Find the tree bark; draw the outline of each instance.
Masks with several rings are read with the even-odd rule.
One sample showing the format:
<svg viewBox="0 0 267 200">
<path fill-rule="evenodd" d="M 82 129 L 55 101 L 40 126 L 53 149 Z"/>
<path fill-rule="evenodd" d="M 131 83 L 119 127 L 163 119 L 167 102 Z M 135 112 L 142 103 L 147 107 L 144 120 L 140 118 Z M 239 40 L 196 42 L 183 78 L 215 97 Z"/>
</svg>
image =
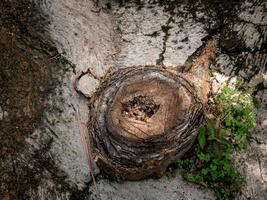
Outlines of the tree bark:
<svg viewBox="0 0 267 200">
<path fill-rule="evenodd" d="M 111 75 L 105 83 L 106 87 L 101 91 L 91 110 L 91 120 L 89 126 L 96 146 L 94 156 L 102 170 L 111 175 L 116 177 L 120 180 L 137 180 L 152 176 L 161 177 L 169 164 L 174 162 L 190 148 L 197 134 L 198 129 L 203 119 L 203 106 L 200 99 L 196 94 L 194 86 L 187 81 L 182 75 L 177 75 L 157 67 L 145 66 L 122 69 Z"/>
</svg>

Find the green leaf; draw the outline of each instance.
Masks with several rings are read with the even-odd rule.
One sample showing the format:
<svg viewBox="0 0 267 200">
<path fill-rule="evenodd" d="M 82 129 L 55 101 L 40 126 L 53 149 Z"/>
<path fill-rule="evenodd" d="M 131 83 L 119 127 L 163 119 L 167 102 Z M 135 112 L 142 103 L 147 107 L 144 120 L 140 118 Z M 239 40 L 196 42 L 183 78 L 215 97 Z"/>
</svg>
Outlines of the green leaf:
<svg viewBox="0 0 267 200">
<path fill-rule="evenodd" d="M 201 174 L 205 176 L 209 173 L 209 170 L 207 168 L 203 168 L 201 171 Z"/>
<path fill-rule="evenodd" d="M 199 159 L 202 161 L 209 162 L 211 157 L 209 154 L 199 153 L 201 154 L 198 154 Z"/>
<path fill-rule="evenodd" d="M 201 149 L 203 150 L 206 144 L 206 137 L 205 136 L 206 128 L 202 127 L 201 126 L 198 137 L 198 142 Z"/>
<path fill-rule="evenodd" d="M 203 182 L 203 177 L 198 174 L 195 174 L 188 172 L 184 174 L 184 178 L 187 180 L 191 182 L 195 182 L 198 183 Z"/>
</svg>

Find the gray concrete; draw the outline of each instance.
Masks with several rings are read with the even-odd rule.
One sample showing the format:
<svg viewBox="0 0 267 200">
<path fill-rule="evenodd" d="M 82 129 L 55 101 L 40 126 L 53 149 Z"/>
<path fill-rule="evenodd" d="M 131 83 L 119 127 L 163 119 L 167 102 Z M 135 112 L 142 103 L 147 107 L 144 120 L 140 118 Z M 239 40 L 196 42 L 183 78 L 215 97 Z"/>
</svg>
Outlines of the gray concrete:
<svg viewBox="0 0 267 200">
<path fill-rule="evenodd" d="M 200 4 L 195 6 L 196 10 L 194 16 L 191 12 L 187 3 L 177 7 L 171 12 L 165 10 L 165 6 L 157 4 L 151 5 L 145 2 L 141 9 L 134 3 L 128 3 L 120 7 L 115 1 L 111 3 L 111 10 L 103 8 L 99 13 L 90 11 L 94 8 L 92 1 L 76 0 L 45 0 L 40 3 L 41 10 L 48 16 L 49 22 L 41 36 L 45 42 L 54 43 L 60 53 L 65 53 L 67 59 L 75 65 L 75 72 L 62 73 L 61 83 L 54 94 L 48 97 L 47 107 L 42 122 L 42 127 L 37 128 L 27 141 L 37 149 L 53 137 L 53 142 L 49 152 L 57 167 L 66 173 L 66 182 L 75 188 L 87 190 L 86 185 L 90 180 L 89 171 L 83 152 L 78 125 L 75 115 L 74 107 L 79 106 L 81 113 L 81 119 L 85 124 L 88 119 L 88 109 L 86 105 L 86 98 L 76 93 L 73 88 L 73 80 L 79 72 L 87 72 L 89 68 L 91 73 L 95 78 L 83 78 L 79 88 L 88 98 L 97 89 L 98 83 L 108 70 L 126 66 L 163 64 L 167 67 L 178 67 L 184 64 L 190 55 L 194 53 L 203 43 L 202 39 L 208 35 L 208 27 L 214 27 L 218 20 L 214 11 L 205 12 L 205 7 Z M 216 60 L 211 68 L 213 76 L 212 83 L 212 94 L 216 95 L 224 85 L 229 83 L 233 85 L 235 81 L 241 79 L 246 81 L 245 87 L 249 87 L 249 83 L 256 74 L 266 74 L 267 54 L 260 48 L 267 38 L 266 23 L 266 2 L 252 6 L 247 1 L 241 4 L 241 10 L 236 20 L 231 20 L 228 27 L 230 31 L 235 31 L 239 34 L 227 35 L 221 34 L 221 41 Z M 136 182 L 127 182 L 123 184 L 111 183 L 105 179 L 96 182 L 101 194 L 101 199 L 211 199 L 215 199 L 211 191 L 193 184 L 186 183 L 179 175 L 175 178 L 169 179 L 165 177 L 159 180 L 151 180 Z M 253 198 L 262 199 L 267 195 L 264 186 L 267 182 L 267 168 L 266 151 L 267 147 L 266 132 L 266 94 L 258 93 L 262 101 L 261 107 L 258 111 L 260 117 L 260 121 L 255 134 L 262 142 L 253 142 L 252 145 L 260 155 L 261 165 L 251 153 L 251 148 L 237 157 L 244 158 L 244 162 L 240 167 L 248 182 L 248 186 L 239 194 L 239 199 Z M 41 195 L 42 191 L 53 190 L 55 184 L 49 181 L 39 186 L 37 197 Z M 238 44 L 228 43 L 229 37 L 237 37 Z M 69 194 L 60 194 L 57 199 L 69 199 Z M 93 186 L 89 186 L 93 196 L 87 198 L 92 199 L 95 193 Z M 101 1 L 100 6 L 106 7 L 105 1 Z M 84 89 L 84 82 L 89 87 Z M 58 108 L 62 112 L 55 112 Z"/>
<path fill-rule="evenodd" d="M 147 180 L 135 182 L 126 182 L 122 184 L 111 182 L 104 180 L 99 181 L 97 185 L 100 192 L 101 199 L 114 200 L 154 200 L 158 199 L 163 200 L 175 200 L 179 199 L 188 200 L 210 200 L 214 199 L 213 194 L 209 191 L 201 187 L 188 182 L 184 181 L 181 175 L 177 174 L 177 176 L 173 178 L 164 177 L 158 180 Z M 97 199 L 95 195 L 91 195 L 88 199 L 90 200 Z M 93 186 L 89 188 L 95 193 L 95 189 Z"/>
</svg>

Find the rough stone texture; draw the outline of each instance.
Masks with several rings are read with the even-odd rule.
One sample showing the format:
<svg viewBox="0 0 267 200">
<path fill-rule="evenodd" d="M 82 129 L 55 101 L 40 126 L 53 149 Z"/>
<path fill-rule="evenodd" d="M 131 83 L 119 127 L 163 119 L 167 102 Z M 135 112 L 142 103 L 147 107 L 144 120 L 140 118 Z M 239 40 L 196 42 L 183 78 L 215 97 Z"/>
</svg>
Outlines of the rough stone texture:
<svg viewBox="0 0 267 200">
<path fill-rule="evenodd" d="M 100 77 L 104 75 L 108 67 L 112 65 L 113 57 L 116 53 L 116 40 L 118 40 L 115 36 L 115 30 L 113 17 L 106 11 L 96 13 L 91 11 L 94 7 L 92 1 L 67 1 L 61 0 L 57 1 L 51 0 L 46 0 L 41 2 L 35 1 L 41 4 L 42 11 L 48 16 L 50 23 L 45 29 L 52 41 L 56 46 L 60 53 L 65 53 L 67 58 L 76 65 L 76 70 L 86 72 L 88 68 L 92 70 L 91 71 L 95 76 Z"/>
<path fill-rule="evenodd" d="M 201 40 L 208 34 L 204 28 L 204 24 L 199 22 L 193 18 L 193 16 L 189 14 L 188 16 L 184 17 L 180 17 L 174 18 L 174 22 L 172 22 L 168 25 L 172 28 L 168 31 L 169 36 L 167 39 L 166 44 L 163 63 L 166 66 L 179 66 L 184 65 L 189 56 L 190 56 L 204 43 Z M 187 11 L 182 11 L 185 12 Z"/>
<path fill-rule="evenodd" d="M 256 97 L 260 103 L 258 110 L 258 124 L 254 131 L 251 143 L 248 149 L 243 152 L 238 153 L 234 156 L 237 161 L 236 164 L 239 170 L 244 177 L 247 183 L 247 187 L 245 187 L 241 194 L 240 194 L 235 198 L 244 200 L 247 199 L 257 199 L 262 200 L 266 199 L 267 185 L 267 163 L 266 159 L 267 155 L 267 147 L 266 149 L 267 141 L 267 97 L 267 92 L 266 88 L 257 92 Z M 265 80 L 265 88 L 267 83 L 267 80 Z"/>
<path fill-rule="evenodd" d="M 234 155 L 235 164 L 242 175 L 244 176 L 247 183 L 246 187 L 236 197 L 236 199 L 257 199 L 261 200 L 266 199 L 267 193 L 267 178 L 266 174 L 267 164 L 266 156 L 267 142 L 266 137 L 267 131 L 265 123 L 267 118 L 266 111 L 266 91 L 267 81 L 266 77 L 267 71 L 266 34 L 266 25 L 264 20 L 266 20 L 266 2 L 256 1 L 253 3 L 248 3 L 248 1 L 241 5 L 237 20 L 232 22 L 226 31 L 222 34 L 220 39 L 221 43 L 221 48 L 216 60 L 211 68 L 213 69 L 212 90 L 212 94 L 216 96 L 222 87 L 225 85 L 235 86 L 237 82 L 242 82 L 241 88 L 245 88 L 248 92 L 254 90 L 255 97 L 259 102 L 259 107 L 257 110 L 258 120 L 258 124 L 253 132 L 251 144 L 247 150 Z M 228 43 L 228 41 L 233 41 L 234 38 L 237 42 Z"/>
<path fill-rule="evenodd" d="M 49 164 L 44 170 L 42 177 L 37 176 L 41 181 L 36 184 L 37 188 L 29 188 L 27 194 L 33 199 L 88 199 L 88 187 L 89 177 L 87 162 L 83 155 L 83 150 L 77 121 L 74 108 L 78 105 L 81 115 L 81 122 L 86 123 L 88 119 L 88 109 L 86 105 L 87 100 L 75 92 L 72 84 L 77 74 L 90 70 L 94 77 L 100 80 L 110 68 L 138 65 L 157 64 L 174 67 L 185 64 L 205 41 L 206 37 L 218 34 L 219 42 L 218 54 L 216 60 L 211 67 L 213 76 L 212 83 L 213 95 L 216 95 L 224 84 L 242 80 L 245 90 L 257 85 L 258 91 L 257 96 L 261 101 L 261 106 L 258 112 L 260 119 L 253 138 L 251 148 L 237 156 L 242 162 L 237 160 L 237 165 L 246 178 L 248 184 L 236 199 L 263 199 L 267 196 L 266 187 L 266 171 L 267 167 L 266 154 L 267 143 L 266 138 L 266 90 L 263 92 L 261 83 L 266 75 L 267 58 L 266 51 L 267 29 L 266 1 L 257 0 L 245 1 L 234 7 L 227 1 L 211 6 L 204 1 L 195 1 L 191 3 L 182 3 L 176 2 L 177 6 L 149 1 L 118 3 L 114 1 L 100 1 L 101 12 L 91 11 L 96 9 L 91 1 L 77 0 L 34 0 L 36 7 L 40 13 L 41 19 L 34 15 L 24 20 L 24 15 L 33 11 L 29 9 L 19 15 L 20 7 L 16 7 L 16 1 L 12 1 L 12 9 L 7 8 L 15 14 L 22 23 L 31 22 L 27 28 L 30 35 L 41 38 L 43 42 L 56 46 L 60 54 L 56 56 L 57 60 L 65 57 L 75 65 L 73 71 L 63 72 L 57 72 L 60 79 L 52 93 L 47 96 L 43 116 L 37 126 L 27 136 L 26 142 L 33 146 L 25 148 L 15 159 L 18 169 L 24 169 L 23 157 L 28 157 L 27 162 L 37 160 L 31 152 L 39 152 L 45 156 L 41 163 L 53 161 L 53 170 Z M 167 199 L 214 199 L 210 191 L 185 182 L 179 176 L 174 179 L 147 180 L 142 182 L 118 184 L 103 180 L 96 183 L 100 190 L 102 199 L 156 199 L 160 197 Z M 0 119 L 11 119 L 13 114 L 8 112 L 1 104 Z M 223 22 L 227 25 L 223 29 L 219 29 Z M 232 10 L 236 15 L 229 14 Z M 26 48 L 20 44 L 20 48 Z M 93 86 L 90 91 L 94 90 Z"/>
<path fill-rule="evenodd" d="M 85 186 L 85 182 L 89 181 L 88 168 L 86 160 L 84 156 L 81 140 L 80 132 L 74 109 L 78 104 L 83 123 L 87 122 L 88 118 L 87 114 L 88 110 L 84 100 L 76 96 L 76 93 L 71 82 L 71 78 L 68 72 L 61 81 L 64 87 L 55 89 L 55 93 L 47 97 L 46 108 L 43 114 L 42 123 L 25 141 L 34 146 L 38 149 L 48 143 L 49 140 L 53 140 L 50 146 L 49 152 L 58 166 L 67 174 L 66 181 L 73 185 L 75 185 L 81 189 Z"/>
<path fill-rule="evenodd" d="M 164 177 L 158 180 L 147 180 L 136 182 L 126 182 L 122 184 L 116 183 L 115 182 L 111 183 L 107 180 L 103 180 L 99 181 L 97 185 L 101 195 L 101 199 L 108 200 L 141 200 L 152 200 L 156 199 L 165 200 L 175 200 L 179 199 L 190 200 L 211 200 L 215 197 L 209 192 L 203 192 L 203 188 L 199 186 L 196 187 L 194 184 L 184 181 L 180 174 L 173 178 Z M 90 200 L 97 199 L 93 194 L 87 199 Z M 94 193 L 95 188 L 90 186 L 90 190 Z"/>
<path fill-rule="evenodd" d="M 152 5 L 149 9 L 147 8 L 148 4 L 144 5 L 144 8 L 140 9 L 137 9 L 135 4 L 130 4 L 126 7 L 119 7 L 115 4 L 113 5 L 114 7 L 113 15 L 116 20 L 116 24 L 115 28 L 117 31 L 117 35 L 120 39 L 120 47 L 118 55 L 116 55 L 116 66 L 124 66 L 129 67 L 135 65 L 155 65 L 159 55 L 163 50 L 164 36 L 165 34 L 162 30 L 162 26 L 166 25 L 169 15 L 163 11 L 163 8 L 156 5 Z"/>
<path fill-rule="evenodd" d="M 0 39 L 0 49 L 1 55 L 0 66 L 0 103 L 2 116 L 0 122 L 0 199 L 41 199 L 44 195 L 42 191 L 50 191 L 50 195 L 52 199 L 69 194 L 75 191 L 75 187 L 69 186 L 64 180 L 67 176 L 63 168 L 54 163 L 56 155 L 52 153 L 53 143 L 60 143 L 57 136 L 49 126 L 43 126 L 43 121 L 48 119 L 44 117 L 44 109 L 51 114 L 58 115 L 62 111 L 52 106 L 47 101 L 58 102 L 62 101 L 59 88 L 63 82 L 60 75 L 68 74 L 69 69 L 61 63 L 51 58 L 51 54 L 42 50 L 42 43 L 22 33 L 17 24 L 13 21 L 9 20 L 10 15 L 2 10 L 2 4 L 0 4 L 0 15 L 5 17 L 1 18 Z M 35 141 L 33 144 L 29 140 L 30 138 Z M 59 98 L 55 98 L 57 93 Z"/>
<path fill-rule="evenodd" d="M 85 96 L 89 98 L 90 97 L 91 97 L 96 90 L 100 85 L 100 84 L 99 80 L 96 79 L 88 74 L 85 74 L 87 75 L 83 76 L 78 80 L 77 85 L 77 90 L 80 92 Z"/>
</svg>

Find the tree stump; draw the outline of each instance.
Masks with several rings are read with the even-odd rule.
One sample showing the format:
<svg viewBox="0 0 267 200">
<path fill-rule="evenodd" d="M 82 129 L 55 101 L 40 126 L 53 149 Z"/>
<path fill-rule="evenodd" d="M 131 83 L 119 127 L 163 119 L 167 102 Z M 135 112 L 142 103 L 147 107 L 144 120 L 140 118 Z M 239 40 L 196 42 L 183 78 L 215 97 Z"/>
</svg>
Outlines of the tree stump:
<svg viewBox="0 0 267 200">
<path fill-rule="evenodd" d="M 146 66 L 144 67 L 134 67 L 121 69 L 112 74 L 105 83 L 103 88 L 100 92 L 98 98 L 94 103 L 91 110 L 89 129 L 94 141 L 94 157 L 102 171 L 118 180 L 137 180 L 149 177 L 160 177 L 166 169 L 169 164 L 175 161 L 180 157 L 191 147 L 197 134 L 198 129 L 203 119 L 203 105 L 197 94 L 193 85 L 184 77 L 157 67 Z"/>
</svg>

